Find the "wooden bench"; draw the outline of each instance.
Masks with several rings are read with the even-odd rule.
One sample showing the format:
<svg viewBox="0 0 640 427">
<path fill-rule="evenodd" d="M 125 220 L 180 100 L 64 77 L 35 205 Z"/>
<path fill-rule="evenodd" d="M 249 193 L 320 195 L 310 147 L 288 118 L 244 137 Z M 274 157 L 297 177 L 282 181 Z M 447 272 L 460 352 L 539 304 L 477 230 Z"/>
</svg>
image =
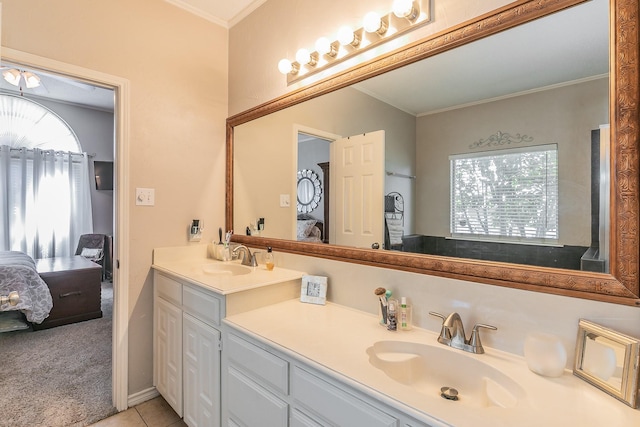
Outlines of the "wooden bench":
<svg viewBox="0 0 640 427">
<path fill-rule="evenodd" d="M 53 307 L 49 316 L 40 324 L 32 324 L 34 331 L 102 317 L 101 304 L 101 287 L 102 267 L 95 263 L 81 256 L 67 257 L 44 258 L 36 260 L 36 267 L 39 274 L 49 287 L 53 301 Z"/>
</svg>

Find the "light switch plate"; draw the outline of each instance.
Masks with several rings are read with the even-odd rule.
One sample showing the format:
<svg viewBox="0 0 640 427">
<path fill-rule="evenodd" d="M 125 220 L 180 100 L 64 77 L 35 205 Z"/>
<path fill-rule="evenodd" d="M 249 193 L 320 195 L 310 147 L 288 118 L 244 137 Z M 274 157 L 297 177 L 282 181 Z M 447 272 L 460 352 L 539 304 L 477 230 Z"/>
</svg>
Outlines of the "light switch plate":
<svg viewBox="0 0 640 427">
<path fill-rule="evenodd" d="M 154 206 L 155 202 L 155 189 L 151 188 L 136 188 L 136 205 L 147 206 Z"/>
<path fill-rule="evenodd" d="M 290 195 L 288 194 L 280 194 L 280 207 L 290 207 Z"/>
</svg>

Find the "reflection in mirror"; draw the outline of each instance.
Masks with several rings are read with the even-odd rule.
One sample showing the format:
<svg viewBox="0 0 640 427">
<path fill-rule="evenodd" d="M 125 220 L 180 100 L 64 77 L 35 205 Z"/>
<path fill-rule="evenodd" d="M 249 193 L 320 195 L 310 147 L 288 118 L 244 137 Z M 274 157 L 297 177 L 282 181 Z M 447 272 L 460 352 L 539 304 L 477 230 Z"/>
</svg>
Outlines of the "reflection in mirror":
<svg viewBox="0 0 640 427">
<path fill-rule="evenodd" d="M 397 223 L 386 221 L 385 236 L 400 234 L 399 241 L 385 247 L 406 252 L 599 272 L 608 272 L 608 214 L 601 214 L 609 205 L 608 150 L 609 138 L 609 53 L 608 0 L 593 0 L 440 54 L 235 127 L 234 132 L 234 223 L 238 229 L 257 215 L 269 217 L 270 227 L 264 237 L 300 240 L 298 221 L 318 220 L 318 225 L 328 225 L 324 212 L 334 201 L 325 184 L 324 202 L 301 218 L 295 208 L 285 212 L 272 202 L 281 194 L 299 194 L 295 171 L 305 168 L 313 169 L 323 182 L 326 178 L 316 160 L 306 159 L 296 128 L 314 128 L 337 137 L 360 134 L 384 128 L 386 135 L 384 191 L 379 195 L 398 193 L 403 199 L 403 216 L 400 230 Z M 557 157 L 557 170 L 546 163 L 515 177 L 513 170 L 524 171 L 533 153 L 551 145 Z M 279 153 L 277 166 L 260 160 L 251 141 L 262 140 L 271 151 Z M 320 241 L 332 243 L 326 228 Z M 463 174 L 454 175 L 465 161 L 467 165 Z M 500 157 L 509 151 L 515 157 Z M 489 159 L 480 166 L 478 159 Z"/>
<path fill-rule="evenodd" d="M 322 188 L 317 174 L 311 170 L 304 169 L 297 172 L 297 208 L 298 212 L 309 213 L 317 208 L 321 198 Z"/>
<path fill-rule="evenodd" d="M 576 345 L 576 357 L 574 365 L 574 374 L 633 407 L 637 405 L 639 375 L 640 369 L 637 362 L 640 355 L 640 341 L 634 338 L 582 319 L 579 323 L 579 327 Z"/>
</svg>

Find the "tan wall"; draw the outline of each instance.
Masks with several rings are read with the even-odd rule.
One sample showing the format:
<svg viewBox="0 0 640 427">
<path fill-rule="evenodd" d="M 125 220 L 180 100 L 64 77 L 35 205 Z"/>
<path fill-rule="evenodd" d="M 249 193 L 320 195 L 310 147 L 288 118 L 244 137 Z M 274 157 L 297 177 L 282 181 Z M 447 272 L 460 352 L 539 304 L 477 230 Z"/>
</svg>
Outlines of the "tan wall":
<svg viewBox="0 0 640 427">
<path fill-rule="evenodd" d="M 414 170 L 414 158 L 406 153 L 414 153 L 415 135 L 415 117 L 394 108 L 354 89 L 347 88 L 236 127 L 234 135 L 235 140 L 234 153 L 235 164 L 234 169 L 234 226 L 237 232 L 244 232 L 245 228 L 259 217 L 265 217 L 265 229 L 261 236 L 295 239 L 296 202 L 295 179 L 297 168 L 297 147 L 294 124 L 344 137 L 384 129 L 386 133 L 386 160 L 395 169 Z M 289 209 L 279 207 L 279 194 L 291 194 L 291 205 Z"/>
<path fill-rule="evenodd" d="M 130 173 L 124 184 L 132 194 L 130 214 L 125 220 L 130 226 L 130 259 L 120 259 L 129 266 L 129 277 L 122 277 L 129 296 L 129 395 L 152 387 L 152 283 L 150 269 L 153 247 L 187 244 L 187 226 L 192 218 L 205 219 L 205 240 L 211 240 L 217 227 L 224 224 L 224 157 L 225 119 L 227 115 L 227 30 L 161 1 L 153 0 L 55 0 L 2 0 L 2 46 L 124 78 L 130 80 Z M 132 204 L 135 187 L 155 187 L 156 203 L 154 207 L 138 207 Z"/>
<path fill-rule="evenodd" d="M 394 290 L 394 295 L 407 296 L 414 306 L 414 319 L 416 323 L 437 332 L 439 328 L 439 321 L 428 315 L 429 310 L 447 313 L 455 310 L 460 312 L 467 325 L 476 322 L 496 324 L 499 330 L 482 338 L 486 345 L 521 354 L 524 338 L 534 330 L 559 335 L 568 350 L 571 359 L 576 327 L 579 318 L 587 318 L 632 335 L 640 334 L 640 311 L 636 308 L 512 289 L 372 267 L 308 257 L 277 253 L 276 260 L 311 274 L 328 275 L 330 281 L 328 298 L 332 301 L 375 313 L 375 304 L 365 296 L 370 295 L 377 286 L 384 286 Z M 229 85 L 229 113 L 234 114 L 255 106 L 296 89 L 297 85 L 287 86 L 285 77 L 278 73 L 276 63 L 283 57 L 293 58 L 297 49 L 311 46 L 317 37 L 333 34 L 339 25 L 357 22 L 368 11 L 379 7 L 388 8 L 391 1 L 375 0 L 354 0 L 347 2 L 328 0 L 320 2 L 296 0 L 270 0 L 230 30 Z M 432 6 L 434 23 L 414 33 L 409 39 L 431 32 L 436 32 L 511 2 L 509 1 L 434 0 Z"/>
<path fill-rule="evenodd" d="M 354 28 L 362 27 L 362 19 L 366 13 L 373 10 L 383 14 L 391 10 L 392 0 L 352 0 L 348 1 L 332 0 L 315 1 L 295 0 L 269 0 L 250 15 L 230 29 L 229 58 L 230 69 L 229 92 L 229 113 L 235 114 L 275 98 L 313 80 L 305 79 L 299 84 L 287 86 L 285 76 L 279 73 L 277 65 L 282 58 L 293 60 L 298 49 L 303 48 L 313 50 L 315 40 L 322 36 L 334 39 L 341 25 L 350 25 Z M 397 40 L 401 43 L 406 43 L 447 28 L 510 3 L 510 0 L 430 0 L 432 22 Z M 350 65 L 350 61 L 331 68 L 327 75 Z M 428 2 L 424 0 L 417 1 L 426 8 Z"/>
<path fill-rule="evenodd" d="M 608 78 L 593 81 L 456 110 L 422 117 L 417 120 L 417 186 L 420 190 L 417 197 L 416 216 L 421 219 L 417 224 L 417 233 L 426 235 L 449 236 L 449 155 L 489 150 L 485 149 L 469 149 L 470 144 L 481 139 L 485 139 L 499 131 L 530 136 L 535 139 L 527 145 L 557 144 L 559 167 L 559 240 L 560 244 L 589 246 L 591 242 L 591 180 L 591 131 L 608 122 Z M 515 148 L 505 146 L 490 149 Z"/>
</svg>

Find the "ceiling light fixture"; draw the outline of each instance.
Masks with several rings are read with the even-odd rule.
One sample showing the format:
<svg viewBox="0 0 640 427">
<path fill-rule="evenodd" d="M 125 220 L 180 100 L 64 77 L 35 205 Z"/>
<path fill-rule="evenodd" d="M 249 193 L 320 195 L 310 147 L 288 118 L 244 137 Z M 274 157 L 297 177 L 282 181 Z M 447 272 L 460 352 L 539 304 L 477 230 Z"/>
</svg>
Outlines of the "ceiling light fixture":
<svg viewBox="0 0 640 427">
<path fill-rule="evenodd" d="M 315 51 L 311 52 L 303 47 L 296 52 L 296 63 L 284 58 L 279 62 L 278 68 L 281 73 L 287 75 L 287 83 L 289 84 L 304 77 L 317 72 L 350 57 L 426 23 L 430 22 L 430 0 L 394 0 L 390 12 L 382 16 L 376 12 L 369 12 L 364 17 L 362 27 L 355 30 L 347 25 L 341 27 L 337 35 L 335 42 L 325 37 L 319 37 L 315 43 Z"/>
<path fill-rule="evenodd" d="M 12 68 L 3 71 L 3 78 L 10 84 L 19 88 L 21 83 L 24 79 L 25 85 L 27 88 L 32 89 L 40 86 L 40 78 L 35 74 L 29 71 L 22 71 L 17 69 Z"/>
</svg>

